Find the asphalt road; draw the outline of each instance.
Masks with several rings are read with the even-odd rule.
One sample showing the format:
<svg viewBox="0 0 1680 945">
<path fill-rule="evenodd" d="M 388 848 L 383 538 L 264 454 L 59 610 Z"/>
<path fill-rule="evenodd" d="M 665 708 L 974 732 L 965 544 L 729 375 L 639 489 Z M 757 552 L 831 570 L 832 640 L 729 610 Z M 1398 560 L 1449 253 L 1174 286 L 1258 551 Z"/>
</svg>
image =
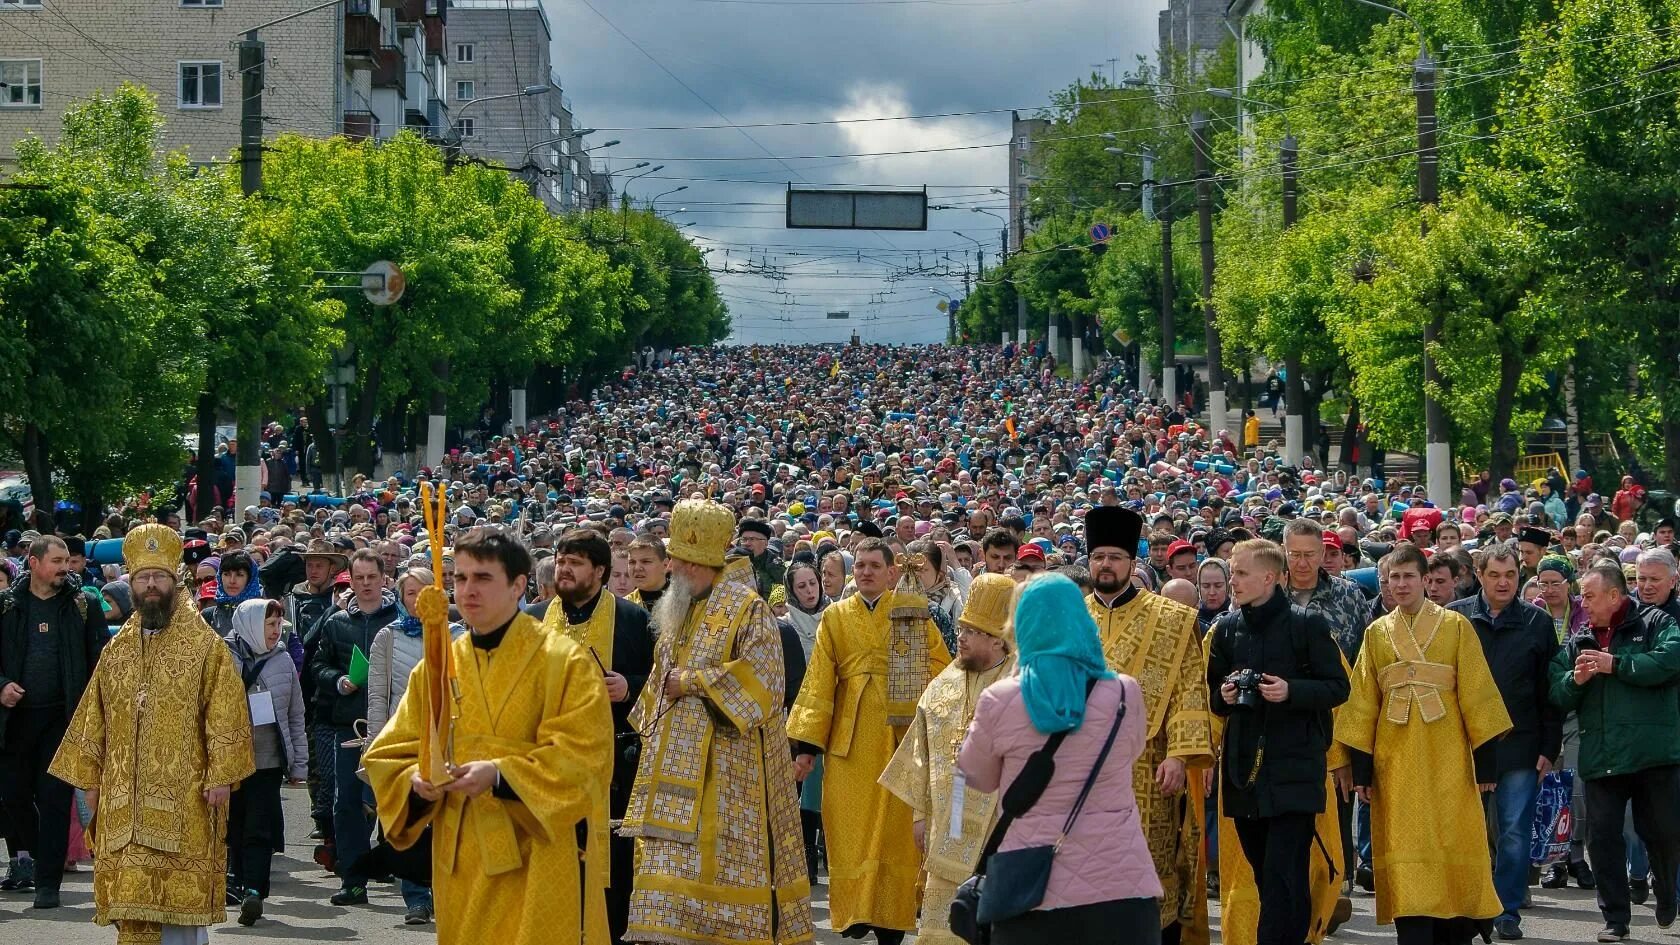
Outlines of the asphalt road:
<svg viewBox="0 0 1680 945">
<path fill-rule="evenodd" d="M 364 907 L 340 908 L 327 902 L 338 883 L 311 862 L 306 799 L 302 791 L 286 792 L 288 850 L 275 860 L 272 896 L 266 903 L 265 918 L 252 928 L 243 928 L 231 920 L 212 929 L 212 938 L 230 941 L 364 942 L 379 945 L 418 945 L 435 941 L 435 926 L 409 927 L 402 924 L 403 904 L 395 886 L 374 885 L 369 891 L 370 903 Z M 101 928 L 92 924 L 91 873 L 85 864 L 79 872 L 67 875 L 62 890 L 64 907 L 49 911 L 31 910 L 29 895 L 0 893 L 0 943 L 7 945 L 108 945 L 115 940 L 115 928 Z M 1602 924 L 1591 893 L 1572 888 L 1558 891 L 1534 889 L 1534 909 L 1524 915 L 1525 942 L 1591 943 Z M 1361 892 L 1354 897 L 1355 917 L 1329 941 L 1346 945 L 1393 941 L 1392 928 L 1378 928 L 1373 921 L 1374 898 Z M 1657 930 L 1649 905 L 1635 908 L 1632 936 L 1634 941 L 1680 943 L 1680 927 L 1668 934 Z M 820 924 L 818 942 L 836 945 L 843 941 L 826 927 L 827 910 L 826 887 L 817 887 L 815 907 Z"/>
</svg>

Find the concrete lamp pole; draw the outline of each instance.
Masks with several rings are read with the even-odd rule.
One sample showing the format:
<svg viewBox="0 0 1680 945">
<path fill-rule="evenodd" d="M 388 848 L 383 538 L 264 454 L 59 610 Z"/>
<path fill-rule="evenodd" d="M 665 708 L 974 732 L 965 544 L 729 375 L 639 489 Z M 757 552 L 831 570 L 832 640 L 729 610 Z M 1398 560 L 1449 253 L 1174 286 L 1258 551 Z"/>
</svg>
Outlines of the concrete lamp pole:
<svg viewBox="0 0 1680 945">
<path fill-rule="evenodd" d="M 972 207 L 970 212 L 985 214 L 998 220 L 1002 225 L 1000 232 L 1000 244 L 999 267 L 1007 260 L 1009 249 L 1009 235 L 1008 222 L 1003 216 L 980 207 Z M 1001 332 L 1000 345 L 1008 345 L 1008 333 L 1006 329 Z"/>
<path fill-rule="evenodd" d="M 1406 12 L 1372 0 L 1353 1 L 1403 18 L 1418 32 L 1420 48 L 1413 66 L 1413 82 L 1416 104 L 1418 175 L 1418 199 L 1422 206 L 1439 206 L 1436 94 L 1437 64 L 1420 24 Z M 1437 343 L 1443 327 L 1443 318 L 1437 313 L 1424 325 L 1423 342 L 1424 395 L 1426 434 L 1425 471 L 1428 498 L 1438 505 L 1452 501 L 1452 464 L 1445 412 L 1439 397 L 1443 379 L 1432 350 Z M 1425 215 L 1421 233 L 1427 237 L 1427 219 Z"/>
<path fill-rule="evenodd" d="M 435 386 L 430 396 L 427 423 L 426 443 L 423 456 L 425 466 L 435 468 L 441 463 L 444 455 L 447 424 L 447 403 L 445 389 L 449 373 L 448 359 L 439 359 L 434 362 Z M 547 94 L 552 87 L 546 84 L 534 84 L 513 92 L 477 98 L 461 104 L 455 111 L 444 147 L 446 173 L 452 170 L 458 160 L 462 139 L 460 119 L 468 109 L 488 102 Z M 522 387 L 510 387 L 510 418 L 516 430 L 523 426 L 526 400 L 526 389 Z M 535 147 L 541 147 L 540 143 L 526 150 L 527 159 Z"/>
</svg>

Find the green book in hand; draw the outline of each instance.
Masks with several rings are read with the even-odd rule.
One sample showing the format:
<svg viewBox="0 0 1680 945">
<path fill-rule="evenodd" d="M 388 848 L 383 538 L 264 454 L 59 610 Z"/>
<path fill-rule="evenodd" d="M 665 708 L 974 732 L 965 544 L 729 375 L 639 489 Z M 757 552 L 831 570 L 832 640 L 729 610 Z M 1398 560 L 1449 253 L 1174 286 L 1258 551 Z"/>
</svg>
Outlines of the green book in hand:
<svg viewBox="0 0 1680 945">
<path fill-rule="evenodd" d="M 367 656 L 358 645 L 353 645 L 353 649 L 347 675 L 352 684 L 360 688 L 365 687 L 368 679 L 369 663 Z"/>
</svg>

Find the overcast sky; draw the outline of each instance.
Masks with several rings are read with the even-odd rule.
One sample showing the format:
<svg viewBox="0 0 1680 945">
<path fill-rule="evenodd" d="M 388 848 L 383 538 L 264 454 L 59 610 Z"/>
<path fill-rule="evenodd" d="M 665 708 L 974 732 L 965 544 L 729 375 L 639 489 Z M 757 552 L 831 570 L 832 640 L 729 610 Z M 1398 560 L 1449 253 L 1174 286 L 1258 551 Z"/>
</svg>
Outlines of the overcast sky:
<svg viewBox="0 0 1680 945">
<path fill-rule="evenodd" d="M 932 289 L 961 295 L 964 263 L 973 268 L 976 245 L 954 231 L 982 242 L 988 266 L 996 259 L 1003 225 L 997 218 L 966 209 L 931 212 L 928 233 L 787 230 L 783 225 L 787 182 L 930 186 L 930 203 L 984 207 L 1006 218 L 1006 199 L 989 188 L 1006 189 L 1010 107 L 1028 114 L 1057 90 L 1116 59 L 1122 73 L 1141 55 L 1153 55 L 1160 0 L 543 0 L 554 32 L 553 60 L 581 125 L 600 129 L 586 143 L 623 142 L 600 152 L 614 172 L 645 160 L 666 168 L 628 187 L 639 202 L 686 184 L 687 190 L 660 198 L 656 207 L 708 248 L 711 267 L 733 271 L 716 276 L 734 317 L 734 341 L 845 341 L 856 328 L 869 341 L 926 342 L 944 340 L 945 322 Z M 985 114 L 917 120 L 830 123 L 836 120 L 989 111 Z M 849 155 L 950 148 L 942 152 L 865 157 Z M 825 312 L 850 311 L 847 321 L 827 319 Z M 804 122 L 798 127 L 729 127 Z M 767 268 L 784 279 L 739 270 Z"/>
</svg>

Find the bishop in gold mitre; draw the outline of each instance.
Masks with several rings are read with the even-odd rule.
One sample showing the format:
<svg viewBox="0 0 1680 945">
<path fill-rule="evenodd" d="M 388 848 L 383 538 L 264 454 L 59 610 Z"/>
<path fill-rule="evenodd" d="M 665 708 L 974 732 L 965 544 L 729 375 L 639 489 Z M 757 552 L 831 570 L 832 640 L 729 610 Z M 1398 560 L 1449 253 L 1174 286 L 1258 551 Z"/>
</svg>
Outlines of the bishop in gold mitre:
<svg viewBox="0 0 1680 945">
<path fill-rule="evenodd" d="M 1213 744 L 1196 610 L 1134 586 L 1131 579 L 1143 523 L 1138 513 L 1119 507 L 1096 507 L 1086 516 L 1086 537 L 1094 592 L 1085 599 L 1098 628 L 1109 669 L 1138 679 L 1147 711 L 1146 744 L 1136 763 L 1133 780 L 1141 823 L 1164 892 L 1161 901 L 1163 942 L 1206 942 L 1206 915 L 1198 911 L 1203 889 L 1200 867 L 1203 815 L 1200 805 L 1185 802 L 1188 773 L 1212 766 Z"/>
<path fill-rule="evenodd" d="M 202 620 L 190 596 L 179 591 L 176 574 L 181 558 L 182 539 L 173 529 L 154 523 L 133 528 L 122 544 L 136 609 L 104 650 L 50 768 L 51 774 L 84 791 L 95 816 L 93 832 L 95 923 L 116 925 L 118 945 L 203 945 L 208 939 L 208 926 L 225 921 L 226 816 L 231 790 L 255 769 L 245 688 L 228 647 Z"/>
<path fill-rule="evenodd" d="M 677 503 L 670 526 L 671 582 L 656 606 L 654 622 L 659 631 L 653 671 L 629 720 L 644 738 L 636 780 L 621 828 L 622 835 L 639 839 L 639 853 L 625 942 L 676 945 L 739 943 L 793 945 L 813 939 L 809 886 L 784 710 L 785 676 L 780 634 L 767 603 L 758 595 L 751 559 L 726 557 L 736 526 L 731 511 L 705 499 Z"/>
<path fill-rule="evenodd" d="M 917 934 L 918 945 L 965 945 L 949 928 L 949 908 L 958 886 L 973 875 L 981 852 L 996 821 L 997 793 L 981 793 L 966 787 L 955 761 L 983 690 L 1013 672 L 1015 664 L 1010 621 L 1017 585 L 1007 574 L 984 574 L 975 578 L 958 621 L 957 652 L 954 661 L 935 677 L 918 701 L 914 720 L 879 781 L 911 808 L 916 842 L 923 855 L 923 899 Z"/>
</svg>

